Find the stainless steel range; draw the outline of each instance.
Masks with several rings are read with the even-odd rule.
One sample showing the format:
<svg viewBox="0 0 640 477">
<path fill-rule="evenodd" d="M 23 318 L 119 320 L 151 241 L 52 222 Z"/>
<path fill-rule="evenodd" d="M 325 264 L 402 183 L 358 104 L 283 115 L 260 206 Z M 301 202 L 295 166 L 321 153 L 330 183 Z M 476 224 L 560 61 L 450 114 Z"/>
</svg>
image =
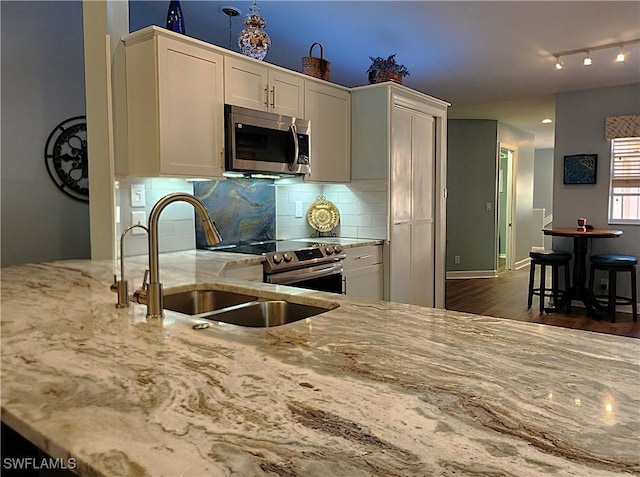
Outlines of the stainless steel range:
<svg viewBox="0 0 640 477">
<path fill-rule="evenodd" d="M 226 252 L 232 252 L 265 255 L 265 260 L 263 264 L 265 282 L 277 284 L 283 284 L 316 290 L 337 293 L 344 293 L 343 264 L 346 254 L 340 245 L 315 242 L 287 241 L 266 241 L 218 247 L 210 247 L 209 250 L 222 250 Z"/>
</svg>

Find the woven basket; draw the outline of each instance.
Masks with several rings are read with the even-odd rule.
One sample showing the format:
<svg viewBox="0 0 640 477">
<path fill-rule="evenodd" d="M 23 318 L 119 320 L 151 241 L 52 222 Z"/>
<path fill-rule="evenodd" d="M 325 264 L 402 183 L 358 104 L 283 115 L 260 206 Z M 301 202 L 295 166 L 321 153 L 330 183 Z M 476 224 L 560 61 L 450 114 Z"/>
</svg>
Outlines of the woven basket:
<svg viewBox="0 0 640 477">
<path fill-rule="evenodd" d="M 330 62 L 323 59 L 323 48 L 321 44 L 316 42 L 311 45 L 309 52 L 309 57 L 302 57 L 302 72 L 307 75 L 327 81 L 330 81 Z M 318 45 L 320 49 L 320 58 L 312 56 L 313 47 Z"/>
</svg>

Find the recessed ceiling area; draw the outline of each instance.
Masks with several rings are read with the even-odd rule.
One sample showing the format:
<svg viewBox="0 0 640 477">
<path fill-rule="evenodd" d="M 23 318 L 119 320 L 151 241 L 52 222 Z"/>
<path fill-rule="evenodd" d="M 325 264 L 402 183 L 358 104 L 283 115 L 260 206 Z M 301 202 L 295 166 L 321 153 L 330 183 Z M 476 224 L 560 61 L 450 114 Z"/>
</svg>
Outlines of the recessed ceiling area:
<svg viewBox="0 0 640 477">
<path fill-rule="evenodd" d="M 331 62 L 331 82 L 351 87 L 367 84 L 366 72 L 372 56 L 387 56 L 395 53 L 397 61 L 407 66 L 411 74 L 404 81 L 404 85 L 452 103 L 450 118 L 494 119 L 535 134 L 535 148 L 553 148 L 553 124 L 541 124 L 543 118 L 555 118 L 554 93 L 595 88 L 640 82 L 640 47 L 637 43 L 625 46 L 627 57 L 625 62 L 616 62 L 617 48 L 596 50 L 591 53 L 592 65 L 584 67 L 581 55 L 566 56 L 563 70 L 556 70 L 554 52 L 584 49 L 640 38 L 640 1 L 632 1 L 278 1 L 261 0 L 257 3 L 266 21 L 265 31 L 271 36 L 272 47 L 264 61 L 301 72 L 301 58 L 309 55 L 309 48 L 314 41 L 323 44 L 324 58 Z M 236 38 L 243 26 L 242 19 L 253 2 L 181 0 L 187 35 L 238 52 Z M 169 1 L 129 0 L 131 32 L 152 24 L 164 26 Z M 224 5 L 236 7 L 242 13 L 231 19 L 220 10 Z"/>
</svg>

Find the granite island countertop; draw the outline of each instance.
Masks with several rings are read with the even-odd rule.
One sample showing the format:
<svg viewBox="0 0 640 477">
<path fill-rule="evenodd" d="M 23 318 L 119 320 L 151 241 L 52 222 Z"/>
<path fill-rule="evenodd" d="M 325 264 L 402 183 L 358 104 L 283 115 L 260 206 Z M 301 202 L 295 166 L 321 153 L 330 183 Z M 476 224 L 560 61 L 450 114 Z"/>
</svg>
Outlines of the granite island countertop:
<svg viewBox="0 0 640 477">
<path fill-rule="evenodd" d="M 194 331 L 195 319 L 167 310 L 164 320 L 147 320 L 143 304 L 117 310 L 115 294 L 108 290 L 118 265 L 109 261 L 76 260 L 8 267 L 1 270 L 2 420 L 55 458 L 74 458 L 82 475 L 216 476 L 220 475 L 341 476 L 559 475 L 584 476 L 640 475 L 640 340 L 636 339 L 385 302 L 355 301 L 342 296 L 287 287 L 219 278 L 221 256 L 202 250 L 161 255 L 161 277 L 165 290 L 197 281 L 219 288 L 313 304 L 340 305 L 329 312 L 285 326 L 261 329 L 222 325 Z M 129 284 L 139 282 L 145 263 L 127 263 Z"/>
</svg>

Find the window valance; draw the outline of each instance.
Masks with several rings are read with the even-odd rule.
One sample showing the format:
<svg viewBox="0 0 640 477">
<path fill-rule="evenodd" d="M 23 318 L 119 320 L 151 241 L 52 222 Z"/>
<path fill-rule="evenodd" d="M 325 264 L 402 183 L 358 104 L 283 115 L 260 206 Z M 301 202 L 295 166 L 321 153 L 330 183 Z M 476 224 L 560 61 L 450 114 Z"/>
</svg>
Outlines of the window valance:
<svg viewBox="0 0 640 477">
<path fill-rule="evenodd" d="M 605 125 L 605 136 L 607 140 L 618 138 L 636 137 L 640 137 L 640 114 L 636 114 L 632 115 L 610 116 L 606 118 Z"/>
</svg>

